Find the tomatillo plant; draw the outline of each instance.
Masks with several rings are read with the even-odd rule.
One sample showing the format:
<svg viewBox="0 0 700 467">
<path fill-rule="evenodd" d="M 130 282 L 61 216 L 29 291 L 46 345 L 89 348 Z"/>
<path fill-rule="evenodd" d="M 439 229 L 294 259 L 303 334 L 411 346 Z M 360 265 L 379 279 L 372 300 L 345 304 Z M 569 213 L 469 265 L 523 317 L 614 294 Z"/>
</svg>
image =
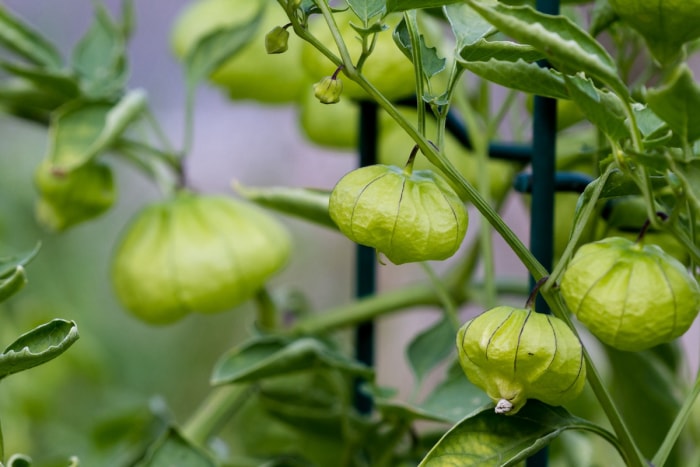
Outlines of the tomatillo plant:
<svg viewBox="0 0 700 467">
<path fill-rule="evenodd" d="M 80 375 L 65 382 L 45 381 L 9 395 L 19 408 L 30 398 L 72 408 L 54 413 L 73 423 L 82 403 L 58 400 L 58 394 L 100 395 L 107 423 L 86 415 L 93 437 L 81 432 L 59 439 L 82 442 L 52 452 L 54 410 L 2 415 L 4 424 L 18 426 L 0 447 L 1 465 L 31 465 L 31 458 L 11 452 L 36 452 L 36 465 L 47 465 L 69 448 L 84 465 L 150 466 L 293 465 L 321 467 L 499 465 L 549 461 L 557 465 L 686 466 L 700 463 L 696 406 L 700 375 L 688 381 L 690 357 L 681 345 L 700 309 L 699 234 L 700 87 L 691 60 L 698 36 L 696 3 L 633 1 L 579 2 L 556 15 L 540 13 L 526 2 L 426 0 L 192 0 L 178 14 L 168 39 L 184 73 L 182 145 L 174 144 L 143 89 L 129 89 L 129 42 L 136 23 L 137 5 L 126 0 L 118 18 L 97 1 L 93 23 L 65 60 L 56 44 L 7 7 L 0 5 L 1 111 L 11 118 L 32 122 L 48 135 L 47 150 L 22 182 L 35 191 L 29 203 L 3 194 L 3 204 L 33 210 L 39 225 L 55 235 L 46 242 L 47 258 L 59 258 L 58 240 L 89 231 L 89 241 L 102 244 L 101 221 L 120 232 L 106 259 L 85 246 L 82 266 L 36 287 L 37 294 L 71 290 L 86 303 L 115 303 L 105 325 L 76 312 L 91 361 L 62 359 Z M 237 193 L 218 193 L 206 182 L 193 183 L 192 170 L 198 167 L 195 109 L 198 85 L 222 88 L 233 106 L 284 105 L 264 110 L 294 115 L 301 133 L 326 158 L 321 148 L 358 149 L 378 157 L 363 166 L 330 176 L 316 166 L 300 168 L 321 180 L 318 187 L 249 186 L 243 171 L 227 174 Z M 541 182 L 540 173 L 527 174 L 533 155 L 530 132 L 539 101 L 561 111 L 550 123 L 558 171 L 584 174 L 586 182 L 557 195 L 555 265 L 545 268 L 524 244 L 523 220 L 545 208 L 507 209 L 517 172 L 519 191 Z M 305 283 L 317 267 L 333 282 L 342 282 L 319 242 L 298 223 L 316 224 L 347 248 L 356 243 L 379 253 L 370 267 L 398 276 L 417 262 L 425 278 L 348 301 L 332 290 L 332 304 L 315 309 L 316 294 L 329 284 Z M 403 350 L 414 380 L 394 382 L 355 353 L 343 331 L 392 314 L 403 315 L 419 307 L 434 311 L 432 323 L 414 332 Z M 53 319 L 16 339 L 0 356 L 0 378 L 48 361 L 66 350 L 78 337 L 74 321 Z M 20 302 L 36 251 L 0 258 L 0 302 L 13 312 L 2 328 L 13 332 L 13 319 L 42 300 Z M 119 195 L 131 192 L 131 181 L 118 175 L 127 164 L 158 188 L 160 200 L 141 199 L 131 220 L 119 218 Z M 88 267 L 109 269 L 110 297 L 90 300 L 99 288 L 81 282 L 101 277 Z M 0 238 L 23 225 L 4 211 L 0 217 Z M 209 393 L 201 395 L 201 368 L 213 354 Z M 232 158 L 254 147 L 223 139 Z M 255 157 L 271 176 L 278 164 L 268 153 Z M 135 414 L 122 408 L 135 398 L 148 407 Z M 133 357 L 126 363 L 110 358 L 115 348 Z M 399 345 L 379 333 L 379 350 Z M 514 263 L 503 269 L 495 259 L 507 253 Z M 533 304 L 537 293 L 547 302 L 550 314 Z M 286 138 L 286 133 L 265 127 L 270 139 Z M 159 346 L 163 335 L 177 342 L 174 349 Z M 104 392 L 104 381 L 126 381 Z M 11 176 L 13 184 L 23 178 L 13 165 Z M 148 401 L 139 391 L 166 396 Z M 294 216 L 297 224 L 274 217 L 280 214 Z M 79 372 L 102 365 L 100 375 Z M 225 343 L 213 338 L 225 330 Z"/>
</svg>

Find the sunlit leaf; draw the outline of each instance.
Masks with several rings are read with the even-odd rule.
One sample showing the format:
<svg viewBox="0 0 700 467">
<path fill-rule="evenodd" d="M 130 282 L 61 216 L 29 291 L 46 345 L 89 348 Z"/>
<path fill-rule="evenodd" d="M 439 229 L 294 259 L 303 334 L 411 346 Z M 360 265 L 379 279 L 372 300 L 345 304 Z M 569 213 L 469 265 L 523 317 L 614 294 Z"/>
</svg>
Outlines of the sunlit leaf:
<svg viewBox="0 0 700 467">
<path fill-rule="evenodd" d="M 65 102 L 80 95 L 80 91 L 78 83 L 75 77 L 64 70 L 51 70 L 41 69 L 20 64 L 14 64 L 0 61 L 0 66 L 10 74 L 27 81 L 46 93 L 58 97 L 61 101 Z"/>
<path fill-rule="evenodd" d="M 56 319 L 39 326 L 21 336 L 0 354 L 0 379 L 12 374 L 40 365 L 55 358 L 67 350 L 79 337 L 77 327 L 74 322 L 60 319 Z"/>
</svg>

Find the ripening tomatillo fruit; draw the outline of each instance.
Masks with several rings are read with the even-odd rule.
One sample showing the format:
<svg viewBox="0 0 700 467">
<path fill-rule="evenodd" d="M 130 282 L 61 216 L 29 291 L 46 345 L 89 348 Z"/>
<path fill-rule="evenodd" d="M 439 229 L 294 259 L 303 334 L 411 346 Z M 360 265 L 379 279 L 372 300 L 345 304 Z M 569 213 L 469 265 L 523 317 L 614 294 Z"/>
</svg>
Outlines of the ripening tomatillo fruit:
<svg viewBox="0 0 700 467">
<path fill-rule="evenodd" d="M 649 245 L 617 237 L 611 237 L 581 246 L 572 259 L 563 276 L 560 285 L 561 293 L 569 309 L 598 339 L 614 348 L 625 351 L 641 351 L 662 343 L 669 342 L 685 333 L 689 328 L 700 310 L 700 287 L 694 278 L 680 262 L 655 245 Z"/>
<path fill-rule="evenodd" d="M 459 247 L 466 233 L 468 217 L 464 204 L 447 182 L 434 172 L 427 170 L 408 171 L 395 166 L 372 165 L 348 172 L 336 185 L 332 191 L 329 203 L 329 214 L 344 235 L 357 243 L 375 248 L 395 264 L 431 260 L 443 260 L 453 255 Z"/>
<path fill-rule="evenodd" d="M 190 312 L 213 313 L 226 311 L 247 300 L 261 288 L 267 280 L 285 264 L 290 253 L 290 239 L 285 229 L 271 217 L 254 206 L 228 197 L 181 192 L 171 199 L 150 205 L 138 213 L 127 228 L 119 243 L 113 258 L 112 277 L 115 292 L 122 304 L 137 317 L 149 323 L 160 324 L 174 322 Z"/>
<path fill-rule="evenodd" d="M 116 197 L 116 189 L 110 167 L 100 162 L 90 161 L 70 171 L 61 171 L 54 167 L 50 160 L 44 160 L 37 168 L 34 176 L 35 184 L 40 195 L 35 208 L 37 218 L 40 223 L 51 230 L 62 231 L 78 223 L 97 217 L 109 209 L 113 204 Z"/>
<path fill-rule="evenodd" d="M 523 407 L 528 399 L 536 399 L 553 406 L 561 405 L 576 398 L 584 388 L 586 372 L 582 348 L 579 339 L 565 323 L 554 316 L 538 313 L 530 309 L 523 309 L 506 306 L 499 306 L 485 312 L 464 324 L 458 331 L 457 342 L 459 361 L 468 379 L 479 388 L 483 389 L 496 404 L 495 413 L 515 414 Z"/>
</svg>

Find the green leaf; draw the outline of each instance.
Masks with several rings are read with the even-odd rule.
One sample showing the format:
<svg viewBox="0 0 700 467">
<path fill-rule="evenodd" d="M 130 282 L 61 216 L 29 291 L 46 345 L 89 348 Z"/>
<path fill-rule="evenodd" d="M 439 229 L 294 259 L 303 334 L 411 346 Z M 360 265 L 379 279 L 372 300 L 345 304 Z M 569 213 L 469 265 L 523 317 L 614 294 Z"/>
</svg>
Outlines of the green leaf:
<svg viewBox="0 0 700 467">
<path fill-rule="evenodd" d="M 39 242 L 32 250 L 17 255 L 2 257 L 0 257 L 0 279 L 3 279 L 15 273 L 16 269 L 21 266 L 26 266 L 37 254 L 41 245 Z"/>
<path fill-rule="evenodd" d="M 514 62 L 520 60 L 530 63 L 543 59 L 544 55 L 531 46 L 508 41 L 488 41 L 484 39 L 479 39 L 458 49 L 461 60 L 469 62 L 476 61 L 487 61 L 491 59 L 502 61 Z"/>
<path fill-rule="evenodd" d="M 406 421 L 425 420 L 455 424 L 470 414 L 474 414 L 481 411 L 486 407 L 493 409 L 493 403 L 483 390 L 476 387 L 467 379 L 458 363 L 450 367 L 445 379 L 441 381 L 422 403 L 416 404 L 395 399 L 395 391 L 375 386 L 370 387 L 369 391 L 377 408 L 386 415 L 399 418 Z"/>
<path fill-rule="evenodd" d="M 479 0 L 468 0 L 468 4 L 503 33 L 525 44 L 531 45 L 544 54 L 550 62 L 563 72 L 569 73 L 582 72 L 601 80 L 621 96 L 628 96 L 628 90 L 617 74 L 614 61 L 604 48 L 595 39 L 566 17 L 549 15 L 537 11 L 528 5 L 518 6 L 508 6 L 499 2 Z"/>
<path fill-rule="evenodd" d="M 11 14 L 6 7 L 0 5 L 0 45 L 31 62 L 32 64 L 53 69 L 59 69 L 62 65 L 62 60 L 59 53 L 51 43 L 16 17 Z"/>
<path fill-rule="evenodd" d="M 386 9 L 385 0 L 347 0 L 347 3 L 354 13 L 365 23 L 366 23 L 372 18 L 378 15 Z"/>
<path fill-rule="evenodd" d="M 646 96 L 649 107 L 662 119 L 667 122 L 669 126 L 683 141 L 691 143 L 700 138 L 700 89 L 690 69 L 686 64 L 682 64 L 674 72 L 668 81 L 661 87 L 654 89 L 649 89 Z"/>
<path fill-rule="evenodd" d="M 87 95 L 94 98 L 111 96 L 121 91 L 126 83 L 128 71 L 126 64 L 126 44 L 122 29 L 116 25 L 110 17 L 104 5 L 96 2 L 95 18 L 93 24 L 82 39 L 78 42 L 73 53 L 73 66 L 81 78 L 83 91 Z"/>
<path fill-rule="evenodd" d="M 435 8 L 450 4 L 458 3 L 462 0 L 386 0 L 386 4 L 387 12 L 406 11 L 406 10 L 426 8 Z"/>
<path fill-rule="evenodd" d="M 259 27 L 266 5 L 262 4 L 255 16 L 248 23 L 236 24 L 227 28 L 218 29 L 200 39 L 195 46 L 187 54 L 184 61 L 186 69 L 186 82 L 188 94 L 192 94 L 197 84 L 202 80 L 206 78 L 222 64 L 246 45 Z"/>
<path fill-rule="evenodd" d="M 24 269 L 20 264 L 9 277 L 0 278 L 0 304 L 21 290 L 26 285 L 27 281 L 26 274 Z"/>
<path fill-rule="evenodd" d="M 156 444 L 152 448 L 145 459 L 137 464 L 138 467 L 169 467 L 176 466 L 199 467 L 217 467 L 218 465 L 206 452 L 193 445 L 187 440 L 175 429 L 171 428 L 166 435 Z"/>
<path fill-rule="evenodd" d="M 618 140 L 629 137 L 630 133 L 626 123 L 624 108 L 622 103 L 616 95 L 606 90 L 601 90 L 596 87 L 590 78 L 582 77 L 578 75 L 572 76 L 564 75 L 570 97 L 576 103 L 587 119 L 613 140 Z"/>
<path fill-rule="evenodd" d="M 456 331 L 451 321 L 444 316 L 440 321 L 417 335 L 410 343 L 407 348 L 407 355 L 409 364 L 416 378 L 419 382 L 423 380 L 428 373 L 440 362 L 444 360 L 455 348 L 455 343 Z"/>
<path fill-rule="evenodd" d="M 458 58 L 459 64 L 480 77 L 499 85 L 525 92 L 547 97 L 568 99 L 569 95 L 564 81 L 561 74 L 555 70 L 539 66 L 535 63 L 530 63 L 520 60 L 514 62 L 493 60 L 474 62 L 468 62 Z"/>
<path fill-rule="evenodd" d="M 459 363 L 455 361 L 448 369 L 445 379 L 437 385 L 434 389 L 420 405 L 422 410 L 436 417 L 440 417 L 452 423 L 456 423 L 464 418 L 469 414 L 479 411 L 487 405 L 493 408 L 493 403 L 485 392 L 470 382 L 465 375 Z"/>
<path fill-rule="evenodd" d="M 140 90 L 133 90 L 124 96 L 120 101 L 113 105 L 107 103 L 74 101 L 59 109 L 51 126 L 49 157 L 56 169 L 67 172 L 74 170 L 110 148 L 117 140 L 131 123 L 139 118 L 146 107 L 146 97 L 144 92 Z"/>
<path fill-rule="evenodd" d="M 443 8 L 444 13 L 448 20 L 456 40 L 456 46 L 458 50 L 465 46 L 485 37 L 496 30 L 493 26 L 474 10 L 465 4 L 457 4 L 453 5 L 448 5 Z"/>
<path fill-rule="evenodd" d="M 212 378 L 212 384 L 226 384 L 256 380 L 263 378 L 288 374 L 314 368 L 325 367 L 338 369 L 345 372 L 371 379 L 373 373 L 372 369 L 343 355 L 332 349 L 318 339 L 307 337 L 292 341 L 274 337 L 262 337 L 251 340 L 223 355 L 215 366 Z"/>
<path fill-rule="evenodd" d="M 425 37 L 421 34 L 419 37 L 422 67 L 425 77 L 430 78 L 445 69 L 446 60 L 438 55 L 436 47 L 428 47 L 425 42 Z M 394 31 L 393 36 L 395 42 L 404 54 L 412 61 L 413 59 L 413 48 L 406 22 L 403 19 L 397 26 Z"/>
<path fill-rule="evenodd" d="M 40 365 L 57 357 L 68 349 L 79 337 L 77 327 L 74 322 L 60 319 L 55 319 L 36 328 L 22 335 L 0 354 L 0 379 L 12 374 Z"/>
<path fill-rule="evenodd" d="M 491 407 L 465 418 L 446 433 L 421 462 L 419 467 L 442 467 L 462 465 L 497 466 L 510 466 L 530 456 L 548 444 L 565 430 L 577 428 L 587 429 L 590 424 L 573 416 L 561 407 L 552 407 L 535 400 L 531 400 L 516 414 L 511 416 L 497 415 Z"/>
<path fill-rule="evenodd" d="M 681 407 L 683 380 L 666 365 L 653 350 L 638 352 L 623 352 L 607 347 L 605 349 L 609 359 L 611 380 L 609 384 L 612 395 L 632 435 L 645 457 L 651 458 L 665 437 Z M 670 459 L 667 465 L 683 465 L 682 458 Z M 677 457 L 682 452 L 675 452 Z"/>
<path fill-rule="evenodd" d="M 48 70 L 36 68 L 18 64 L 12 64 L 0 61 L 0 66 L 9 73 L 25 80 L 46 93 L 58 97 L 64 102 L 77 97 L 80 95 L 80 89 L 77 81 L 75 77 L 63 70 Z"/>
<path fill-rule="evenodd" d="M 246 187 L 234 181 L 233 189 L 247 199 L 267 208 L 312 222 L 322 226 L 338 230 L 328 211 L 330 192 L 326 190 L 292 187 Z"/>
</svg>

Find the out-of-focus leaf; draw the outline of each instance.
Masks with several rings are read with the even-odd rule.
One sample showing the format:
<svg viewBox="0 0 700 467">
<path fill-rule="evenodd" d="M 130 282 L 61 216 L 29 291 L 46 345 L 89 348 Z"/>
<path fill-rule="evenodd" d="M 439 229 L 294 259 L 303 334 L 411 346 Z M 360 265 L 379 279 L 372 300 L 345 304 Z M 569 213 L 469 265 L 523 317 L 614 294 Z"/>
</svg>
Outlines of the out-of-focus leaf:
<svg viewBox="0 0 700 467">
<path fill-rule="evenodd" d="M 218 465 L 206 452 L 188 442 L 176 429 L 171 428 L 166 435 L 158 443 L 154 444 L 152 449 L 147 455 L 145 459 L 137 464 L 138 467 L 171 467 L 176 466 L 199 467 L 217 467 Z"/>
<path fill-rule="evenodd" d="M 31 67 L 25 65 L 8 63 L 0 61 L 0 66 L 9 73 L 17 77 L 27 81 L 45 93 L 59 98 L 64 102 L 79 96 L 80 92 L 79 86 L 75 77 L 63 70 L 48 70 Z"/>
<path fill-rule="evenodd" d="M 126 43 L 123 30 L 113 22 L 104 6 L 100 3 L 96 3 L 94 22 L 83 38 L 77 44 L 73 53 L 73 66 L 80 76 L 84 93 L 89 96 L 94 98 L 111 96 L 122 90 L 126 81 L 128 72 L 126 64 Z"/>
<path fill-rule="evenodd" d="M 339 353 L 317 339 L 306 337 L 291 341 L 285 339 L 272 337 L 262 337 L 251 340 L 223 355 L 215 366 L 212 378 L 212 384 L 225 384 L 255 380 L 263 378 L 288 374 L 312 368 L 327 367 L 371 379 L 373 373 L 372 369 Z"/>
<path fill-rule="evenodd" d="M 494 1 L 470 0 L 466 2 L 503 33 L 525 44 L 531 45 L 544 54 L 550 62 L 556 65 L 560 71 L 572 73 L 582 72 L 601 80 L 622 96 L 628 96 L 627 88 L 617 74 L 615 62 L 600 43 L 566 17 L 549 15 L 536 11 L 530 5 L 510 6 Z"/>
<path fill-rule="evenodd" d="M 185 58 L 186 74 L 186 82 L 188 90 L 188 94 L 192 94 L 197 84 L 207 77 L 223 63 L 247 44 L 258 28 L 262 19 L 265 6 L 262 5 L 256 15 L 248 22 L 216 30 L 200 39 L 195 46 L 187 54 Z"/>
<path fill-rule="evenodd" d="M 621 412 L 623 417 L 642 453 L 648 458 L 652 458 L 665 437 L 679 410 L 682 403 L 683 381 L 651 350 L 640 352 L 623 352 L 607 347 L 605 349 L 611 366 L 610 371 L 611 378 L 610 389 L 614 399 Z M 668 465 L 682 465 L 681 452 L 675 451 L 676 458 L 669 459 Z M 641 406 L 645 410 L 638 410 Z"/>
<path fill-rule="evenodd" d="M 315 223 L 325 227 L 338 229 L 328 213 L 330 192 L 326 190 L 292 187 L 246 187 L 234 181 L 233 186 L 234 190 L 247 199 L 265 207 Z"/>
<path fill-rule="evenodd" d="M 649 89 L 647 93 L 647 102 L 650 108 L 663 120 L 668 123 L 669 127 L 684 141 L 691 143 L 700 138 L 700 99 L 700 87 L 696 82 L 691 70 L 687 65 L 683 64 L 676 69 L 668 81 L 662 87 Z"/>
<path fill-rule="evenodd" d="M 449 22 L 456 41 L 457 51 L 465 46 L 485 37 L 496 29 L 480 15 L 466 4 L 452 4 L 444 7 L 443 10 Z"/>
<path fill-rule="evenodd" d="M 574 429 L 592 429 L 591 423 L 573 416 L 561 407 L 552 407 L 535 400 L 531 400 L 516 414 L 511 416 L 497 415 L 491 407 L 466 417 L 446 433 L 421 462 L 419 467 L 443 467 L 459 465 L 510 466 L 530 456 L 544 447 L 565 430 Z M 595 428 L 598 432 L 603 429 Z"/>
<path fill-rule="evenodd" d="M 598 89 L 589 78 L 582 77 L 578 75 L 572 76 L 563 75 L 570 96 L 587 118 L 602 131 L 612 139 L 617 140 L 629 137 L 630 133 L 625 120 L 623 105 L 615 94 L 607 91 Z"/>
<path fill-rule="evenodd" d="M 140 90 L 132 90 L 114 105 L 98 102 L 72 102 L 59 110 L 52 124 L 50 137 L 49 158 L 57 170 L 68 172 L 86 163 L 91 159 L 109 148 L 122 134 L 130 124 L 139 118 L 146 107 L 146 94 Z"/>
<path fill-rule="evenodd" d="M 7 467 L 31 467 L 32 463 L 32 459 L 28 456 L 21 454 L 13 454 L 8 460 Z"/>
<path fill-rule="evenodd" d="M 15 16 L 13 16 L 5 6 L 0 5 L 0 45 L 31 62 L 36 65 L 48 68 L 59 69 L 63 63 L 59 53 L 51 43 Z"/>
<path fill-rule="evenodd" d="M 407 348 L 407 355 L 409 364 L 416 378 L 419 382 L 423 380 L 428 373 L 439 363 L 445 359 L 455 348 L 455 342 L 456 330 L 450 320 L 444 317 L 432 326 L 418 334 L 410 343 Z"/>
<path fill-rule="evenodd" d="M 74 322 L 60 319 L 55 319 L 36 328 L 22 335 L 0 354 L 0 379 L 12 374 L 40 365 L 55 358 L 67 350 L 79 338 L 77 326 Z"/>
<path fill-rule="evenodd" d="M 15 270 L 20 266 L 25 266 L 37 255 L 41 245 L 37 244 L 32 250 L 17 255 L 0 257 L 0 279 L 5 278 L 10 275 L 14 274 Z"/>
<path fill-rule="evenodd" d="M 21 290 L 26 285 L 27 281 L 26 274 L 24 268 L 20 265 L 15 269 L 13 273 L 6 277 L 0 278 L 0 303 L 6 300 Z"/>
</svg>

